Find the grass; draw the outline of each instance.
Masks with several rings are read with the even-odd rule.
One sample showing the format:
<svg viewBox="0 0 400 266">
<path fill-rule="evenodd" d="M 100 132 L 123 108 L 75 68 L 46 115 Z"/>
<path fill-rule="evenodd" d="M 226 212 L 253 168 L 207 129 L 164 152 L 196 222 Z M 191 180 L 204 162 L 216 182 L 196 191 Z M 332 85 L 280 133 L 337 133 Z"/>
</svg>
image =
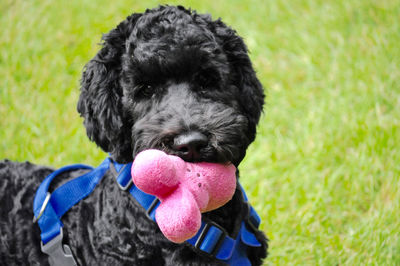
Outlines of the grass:
<svg viewBox="0 0 400 266">
<path fill-rule="evenodd" d="M 400 265 L 400 67 L 400 3 L 396 1 L 315 0 L 243 1 L 170 1 L 171 5 L 180 3 L 222 18 L 243 36 L 251 52 L 251 57 L 268 94 L 265 112 L 258 129 L 258 136 L 241 165 L 242 183 L 246 188 L 253 204 L 263 219 L 262 228 L 270 238 L 270 255 L 266 265 Z M 97 52 L 100 35 L 109 30 L 133 11 L 140 11 L 166 1 L 97 1 L 3 0 L 0 5 L 0 156 L 22 161 L 26 160 L 57 167 L 72 163 L 98 164 L 106 154 L 88 141 L 81 120 L 76 111 L 80 74 L 84 64 Z"/>
</svg>

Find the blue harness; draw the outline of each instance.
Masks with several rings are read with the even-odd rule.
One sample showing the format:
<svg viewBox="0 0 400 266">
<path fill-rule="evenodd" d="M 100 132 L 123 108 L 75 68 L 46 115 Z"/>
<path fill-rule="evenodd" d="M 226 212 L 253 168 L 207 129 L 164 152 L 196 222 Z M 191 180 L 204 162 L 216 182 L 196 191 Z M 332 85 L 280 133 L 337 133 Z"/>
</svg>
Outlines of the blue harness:
<svg viewBox="0 0 400 266">
<path fill-rule="evenodd" d="M 109 168 L 116 175 L 116 179 L 121 189 L 130 193 L 134 198 L 146 211 L 150 219 L 155 220 L 155 211 L 160 203 L 159 199 L 152 195 L 145 193 L 139 189 L 133 184 L 131 176 L 131 167 L 132 163 L 126 164 L 119 164 L 107 157 L 96 169 L 90 166 L 79 164 L 64 167 L 57 170 L 46 177 L 37 190 L 33 205 L 34 215 L 34 222 L 38 222 L 41 232 L 41 246 L 42 252 L 46 253 L 49 257 L 50 265 L 64 266 L 77 265 L 72 253 L 68 245 L 62 245 L 63 234 L 61 218 L 69 209 L 91 193 Z M 256 238 L 253 232 L 257 229 L 260 223 L 260 218 L 254 209 L 249 203 L 246 195 L 242 187 L 240 186 L 244 200 L 247 204 L 248 208 L 248 214 L 242 222 L 236 239 L 230 237 L 224 229 L 218 225 L 210 221 L 203 220 L 199 232 L 192 238 L 185 242 L 192 246 L 200 253 L 207 254 L 220 260 L 230 265 L 240 265 L 242 266 L 251 265 L 246 253 L 247 246 L 259 247 L 261 244 Z M 69 181 L 56 189 L 50 195 L 49 187 L 53 179 L 65 172 L 79 169 L 85 169 L 92 170 L 85 174 Z"/>
</svg>

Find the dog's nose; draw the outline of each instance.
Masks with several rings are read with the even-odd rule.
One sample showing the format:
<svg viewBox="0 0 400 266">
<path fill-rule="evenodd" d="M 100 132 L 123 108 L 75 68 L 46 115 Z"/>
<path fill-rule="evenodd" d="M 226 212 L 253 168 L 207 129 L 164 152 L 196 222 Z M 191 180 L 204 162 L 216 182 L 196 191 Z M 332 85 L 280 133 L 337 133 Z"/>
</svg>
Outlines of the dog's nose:
<svg viewBox="0 0 400 266">
<path fill-rule="evenodd" d="M 203 134 L 199 132 L 195 131 L 191 131 L 180 135 L 174 138 L 173 147 L 172 147 L 182 159 L 186 161 L 194 161 L 198 160 L 201 156 L 201 149 L 208 145 L 208 138 Z"/>
</svg>

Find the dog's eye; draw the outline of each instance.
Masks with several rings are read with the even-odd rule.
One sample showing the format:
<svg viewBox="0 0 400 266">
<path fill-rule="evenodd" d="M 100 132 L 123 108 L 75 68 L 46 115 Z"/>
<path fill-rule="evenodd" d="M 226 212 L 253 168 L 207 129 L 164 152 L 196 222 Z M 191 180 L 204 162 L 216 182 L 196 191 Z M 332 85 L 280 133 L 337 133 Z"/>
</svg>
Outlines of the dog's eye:
<svg viewBox="0 0 400 266">
<path fill-rule="evenodd" d="M 148 85 L 141 85 L 138 89 L 137 94 L 139 97 L 148 98 L 152 97 L 154 93 L 154 90 L 152 86 Z"/>
<path fill-rule="evenodd" d="M 206 94 L 207 92 L 207 91 L 206 87 L 202 86 L 200 86 L 198 90 L 198 93 L 202 95 Z"/>
</svg>

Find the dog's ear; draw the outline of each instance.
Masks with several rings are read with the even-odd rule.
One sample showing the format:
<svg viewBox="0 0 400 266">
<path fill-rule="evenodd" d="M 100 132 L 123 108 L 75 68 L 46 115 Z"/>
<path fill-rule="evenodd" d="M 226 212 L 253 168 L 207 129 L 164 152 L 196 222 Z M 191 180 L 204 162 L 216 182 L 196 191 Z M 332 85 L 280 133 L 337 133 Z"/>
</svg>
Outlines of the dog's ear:
<svg viewBox="0 0 400 266">
<path fill-rule="evenodd" d="M 123 54 L 126 49 L 126 42 L 136 23 L 141 14 L 133 14 L 108 33 L 103 36 L 103 40 L 102 47 L 92 60 L 87 63 L 84 70 L 81 81 L 81 92 L 78 103 L 77 110 L 84 119 L 84 124 L 86 128 L 88 137 L 104 150 L 112 155 L 113 159 L 121 163 L 131 161 L 132 157 L 131 129 L 132 123 L 129 119 L 126 112 L 123 108 L 122 102 L 123 92 L 120 83 L 120 78 L 122 67 L 121 62 Z"/>
<path fill-rule="evenodd" d="M 262 85 L 258 79 L 252 65 L 251 61 L 249 57 L 247 48 L 241 37 L 238 36 L 235 31 L 226 25 L 219 19 L 215 21 L 209 21 L 209 28 L 215 35 L 218 42 L 227 56 L 232 68 L 233 75 L 231 77 L 231 84 L 238 87 L 240 93 L 239 102 L 249 121 L 249 133 L 250 141 L 254 140 L 256 131 L 256 127 L 259 121 L 263 108 L 265 95 Z"/>
</svg>

